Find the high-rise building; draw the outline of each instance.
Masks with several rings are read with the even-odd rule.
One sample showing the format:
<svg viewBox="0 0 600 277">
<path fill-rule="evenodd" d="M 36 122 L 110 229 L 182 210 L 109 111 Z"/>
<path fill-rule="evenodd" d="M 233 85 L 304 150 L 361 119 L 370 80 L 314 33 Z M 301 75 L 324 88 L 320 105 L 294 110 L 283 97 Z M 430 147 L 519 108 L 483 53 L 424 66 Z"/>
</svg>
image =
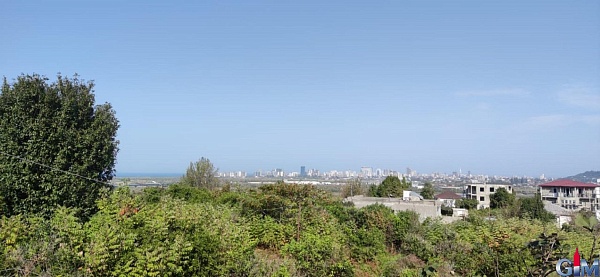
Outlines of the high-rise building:
<svg viewBox="0 0 600 277">
<path fill-rule="evenodd" d="M 417 175 L 417 174 L 416 170 L 410 169 L 412 168 L 407 168 L 406 171 L 406 175 L 409 177 L 413 177 Z"/>
<path fill-rule="evenodd" d="M 363 178 L 372 178 L 373 176 L 373 169 L 370 167 L 361 167 L 361 174 Z"/>
<path fill-rule="evenodd" d="M 285 174 L 283 170 L 284 169 L 277 168 L 276 170 L 275 168 L 274 175 L 273 173 L 274 177 L 284 177 L 284 173 Z"/>
<path fill-rule="evenodd" d="M 302 177 L 306 177 L 306 168 L 305 166 L 301 166 L 300 171 L 300 176 Z"/>
</svg>

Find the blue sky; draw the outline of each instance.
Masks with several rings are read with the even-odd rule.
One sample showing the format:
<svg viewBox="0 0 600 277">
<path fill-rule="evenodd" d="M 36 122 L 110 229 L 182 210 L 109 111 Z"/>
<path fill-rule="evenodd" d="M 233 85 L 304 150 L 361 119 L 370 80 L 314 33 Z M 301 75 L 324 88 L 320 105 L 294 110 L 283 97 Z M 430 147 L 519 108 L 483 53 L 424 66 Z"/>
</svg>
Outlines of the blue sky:
<svg viewBox="0 0 600 277">
<path fill-rule="evenodd" d="M 121 123 L 118 137 L 121 143 L 116 167 L 119 173 L 183 173 L 189 162 L 207 156 L 221 171 L 283 168 L 288 171 L 298 171 L 301 165 L 322 170 L 360 169 L 361 165 L 404 171 L 408 166 L 422 173 L 458 171 L 486 174 L 560 177 L 600 168 L 600 1 L 549 1 L 203 1 L 199 4 L 188 1 L 4 1 L 0 10 L 0 74 L 11 80 L 22 73 L 38 73 L 54 79 L 58 72 L 68 76 L 78 73 L 83 79 L 95 81 L 97 103 L 111 102 Z"/>
</svg>

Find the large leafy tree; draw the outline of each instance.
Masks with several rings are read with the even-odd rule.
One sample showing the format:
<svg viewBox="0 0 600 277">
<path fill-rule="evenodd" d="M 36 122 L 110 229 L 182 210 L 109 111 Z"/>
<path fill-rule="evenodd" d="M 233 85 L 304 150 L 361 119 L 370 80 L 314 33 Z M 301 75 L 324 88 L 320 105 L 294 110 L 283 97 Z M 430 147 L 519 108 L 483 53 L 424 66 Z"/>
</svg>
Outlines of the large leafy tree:
<svg viewBox="0 0 600 277">
<path fill-rule="evenodd" d="M 434 189 L 432 184 L 428 182 L 426 182 L 421 192 L 421 196 L 425 199 L 434 199 L 435 190 Z"/>
<path fill-rule="evenodd" d="M 212 189 L 218 186 L 219 182 L 217 178 L 218 169 L 215 168 L 208 158 L 202 157 L 199 161 L 195 162 L 191 162 L 184 176 L 181 181 L 183 183 L 195 187 L 208 189 Z"/>
<path fill-rule="evenodd" d="M 472 199 L 464 198 L 462 199 L 458 199 L 455 204 L 456 207 L 466 209 L 472 210 L 470 209 L 476 209 L 478 205 L 479 204 L 477 199 Z"/>
<path fill-rule="evenodd" d="M 534 197 L 520 199 L 520 203 L 519 212 L 521 218 L 525 218 L 528 217 L 541 220 L 545 222 L 550 222 L 555 220 L 555 216 L 551 213 L 545 209 L 539 193 L 535 193 Z"/>
<path fill-rule="evenodd" d="M 369 190 L 369 195 L 377 197 L 402 197 L 404 190 L 409 188 L 411 185 L 404 177 L 401 181 L 397 176 L 389 176 L 384 179 L 380 185 L 371 186 Z"/>
<path fill-rule="evenodd" d="M 498 188 L 495 193 L 490 196 L 490 207 L 493 208 L 503 208 L 508 207 L 514 204 L 515 198 L 513 194 L 509 193 L 506 189 L 502 188 Z"/>
<path fill-rule="evenodd" d="M 95 105 L 94 83 L 81 81 L 76 74 L 72 79 L 58 75 L 56 82 L 49 83 L 47 78 L 35 74 L 20 76 L 11 83 L 4 79 L 0 96 L 0 191 L 4 199 L 3 214 L 36 213 L 48 216 L 59 206 L 78 208 L 79 216 L 86 217 L 95 212 L 97 199 L 110 187 L 108 183 L 114 175 L 115 158 L 118 151 L 118 143 L 116 133 L 119 126 L 115 113 L 110 104 Z"/>
</svg>

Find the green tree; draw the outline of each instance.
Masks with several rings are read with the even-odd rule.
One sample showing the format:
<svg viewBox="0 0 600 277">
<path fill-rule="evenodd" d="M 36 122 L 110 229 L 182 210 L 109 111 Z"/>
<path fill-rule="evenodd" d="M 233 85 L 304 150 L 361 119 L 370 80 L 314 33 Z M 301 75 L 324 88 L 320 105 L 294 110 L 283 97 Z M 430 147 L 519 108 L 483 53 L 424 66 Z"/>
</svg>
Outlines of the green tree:
<svg viewBox="0 0 600 277">
<path fill-rule="evenodd" d="M 520 205 L 519 210 L 520 218 L 529 217 L 533 219 L 538 219 L 545 222 L 549 222 L 554 220 L 555 216 L 551 213 L 546 210 L 542 201 L 539 193 L 536 193 L 534 197 L 530 198 L 523 198 L 519 199 Z"/>
<path fill-rule="evenodd" d="M 427 182 L 426 182 L 421 192 L 421 196 L 425 199 L 433 199 L 434 197 L 435 192 L 431 183 Z"/>
<path fill-rule="evenodd" d="M 458 199 L 455 203 L 456 207 L 466 209 L 476 209 L 478 204 L 478 200 L 476 199 L 470 199 L 465 198 L 461 199 Z"/>
<path fill-rule="evenodd" d="M 384 179 L 380 185 L 374 185 L 369 188 L 369 195 L 377 197 L 402 197 L 404 190 L 409 188 L 411 185 L 404 177 L 401 181 L 397 176 L 389 176 Z"/>
<path fill-rule="evenodd" d="M 495 193 L 490 196 L 490 207 L 493 208 L 503 208 L 511 206 L 514 202 L 515 197 L 505 189 L 503 188 L 498 188 Z"/>
<path fill-rule="evenodd" d="M 48 78 L 36 74 L 19 76 L 12 84 L 4 78 L 0 98 L 0 193 L 4 196 L 5 214 L 10 215 L 22 213 L 38 213 L 49 217 L 58 206 L 79 208 L 78 216 L 88 217 L 96 211 L 96 201 L 110 187 L 108 183 L 113 177 L 118 144 L 116 133 L 119 126 L 115 113 L 110 104 L 95 105 L 93 90 L 94 82 L 84 82 L 76 75 L 71 79 L 58 75 L 56 82 L 48 83 Z"/>
<path fill-rule="evenodd" d="M 181 179 L 182 183 L 195 187 L 208 189 L 212 189 L 218 186 L 218 180 L 216 176 L 218 171 L 210 161 L 208 158 L 203 157 L 198 161 L 193 163 L 191 162 L 186 172 L 186 175 Z"/>
</svg>

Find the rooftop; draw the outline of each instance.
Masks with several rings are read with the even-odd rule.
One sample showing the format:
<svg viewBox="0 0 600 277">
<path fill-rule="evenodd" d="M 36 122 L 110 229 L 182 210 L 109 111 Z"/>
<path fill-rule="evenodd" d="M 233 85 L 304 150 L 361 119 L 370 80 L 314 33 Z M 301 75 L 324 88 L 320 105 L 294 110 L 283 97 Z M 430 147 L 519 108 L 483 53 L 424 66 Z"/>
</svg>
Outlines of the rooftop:
<svg viewBox="0 0 600 277">
<path fill-rule="evenodd" d="M 587 183 L 579 182 L 568 179 L 561 179 L 539 185 L 541 187 L 566 187 L 587 188 L 595 188 L 600 186 L 591 183 Z"/>
<path fill-rule="evenodd" d="M 449 191 L 445 191 L 435 196 L 435 199 L 460 199 L 463 198 L 459 195 L 453 192 Z"/>
<path fill-rule="evenodd" d="M 571 215 L 572 213 L 573 212 L 569 210 L 564 208 L 559 205 L 554 204 L 548 201 L 544 201 L 543 203 L 544 205 L 544 209 L 553 214 L 556 216 L 565 215 Z"/>
</svg>

